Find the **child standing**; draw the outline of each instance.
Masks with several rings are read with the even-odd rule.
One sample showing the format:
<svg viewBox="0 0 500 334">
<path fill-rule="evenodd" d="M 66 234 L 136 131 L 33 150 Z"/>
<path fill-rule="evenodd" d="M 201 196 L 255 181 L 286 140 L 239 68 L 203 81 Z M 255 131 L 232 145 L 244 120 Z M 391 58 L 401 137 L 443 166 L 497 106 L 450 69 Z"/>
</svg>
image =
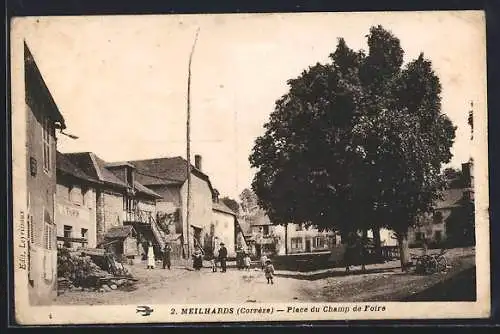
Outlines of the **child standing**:
<svg viewBox="0 0 500 334">
<path fill-rule="evenodd" d="M 244 261 L 245 270 L 248 271 L 250 270 L 250 266 L 251 262 L 250 256 L 247 252 L 247 254 L 245 254 Z"/>
<path fill-rule="evenodd" d="M 266 262 L 266 265 L 264 269 L 266 279 L 268 284 L 274 284 L 273 282 L 274 268 L 271 262 L 272 261 L 268 259 Z"/>
<path fill-rule="evenodd" d="M 266 263 L 268 259 L 265 253 L 263 253 L 260 260 L 261 260 L 261 269 L 264 270 L 266 265 Z"/>
<path fill-rule="evenodd" d="M 215 256 L 212 256 L 210 261 L 212 269 L 212 272 L 217 272 L 217 267 L 216 260 Z"/>
</svg>

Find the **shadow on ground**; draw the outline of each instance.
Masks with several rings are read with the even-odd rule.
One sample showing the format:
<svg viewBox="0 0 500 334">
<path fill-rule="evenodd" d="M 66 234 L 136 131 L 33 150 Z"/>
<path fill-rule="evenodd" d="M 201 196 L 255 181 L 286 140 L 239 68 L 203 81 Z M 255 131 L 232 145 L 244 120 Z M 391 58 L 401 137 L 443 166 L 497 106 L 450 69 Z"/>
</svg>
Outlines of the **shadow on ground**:
<svg viewBox="0 0 500 334">
<path fill-rule="evenodd" d="M 345 271 L 338 270 L 332 271 L 328 271 L 310 274 L 300 273 L 301 272 L 287 273 L 277 273 L 274 275 L 278 277 L 291 278 L 301 280 L 306 280 L 311 281 L 316 280 L 333 277 L 338 277 L 360 275 L 372 274 L 383 273 L 394 273 L 394 271 L 398 269 L 400 270 L 400 266 L 395 266 L 391 267 L 372 269 L 367 269 L 364 271 L 360 270 L 352 270 L 348 273 Z"/>
<path fill-rule="evenodd" d="M 427 289 L 407 297 L 402 300 L 407 302 L 414 301 L 476 301 L 477 298 L 476 293 L 476 268 L 472 267 L 454 275 L 450 278 L 438 283 Z"/>
</svg>

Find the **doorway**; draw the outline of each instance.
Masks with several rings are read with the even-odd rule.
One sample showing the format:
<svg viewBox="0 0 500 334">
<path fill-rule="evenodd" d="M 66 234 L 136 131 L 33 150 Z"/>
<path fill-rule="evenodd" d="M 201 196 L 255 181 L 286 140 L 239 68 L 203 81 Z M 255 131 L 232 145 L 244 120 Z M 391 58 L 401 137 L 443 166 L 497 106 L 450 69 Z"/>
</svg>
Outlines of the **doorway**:
<svg viewBox="0 0 500 334">
<path fill-rule="evenodd" d="M 311 241 L 310 239 L 306 239 L 305 244 L 305 250 L 306 252 L 310 252 L 312 251 L 311 248 Z"/>
</svg>

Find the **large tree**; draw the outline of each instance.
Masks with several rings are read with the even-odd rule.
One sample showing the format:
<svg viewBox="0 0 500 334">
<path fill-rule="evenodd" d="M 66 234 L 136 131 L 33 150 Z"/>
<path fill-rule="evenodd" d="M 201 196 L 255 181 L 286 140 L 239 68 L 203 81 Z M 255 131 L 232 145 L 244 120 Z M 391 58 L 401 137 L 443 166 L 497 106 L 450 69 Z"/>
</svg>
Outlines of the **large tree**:
<svg viewBox="0 0 500 334">
<path fill-rule="evenodd" d="M 430 62 L 421 55 L 403 68 L 403 52 L 398 38 L 380 26 L 371 28 L 368 37 L 368 54 L 349 49 L 344 40 L 340 38 L 336 49 L 330 56 L 332 63 L 312 65 L 297 78 L 288 81 L 289 91 L 277 101 L 275 109 L 265 126 L 265 134 L 257 138 L 250 159 L 251 165 L 257 169 L 252 185 L 261 205 L 275 223 L 310 223 L 321 229 L 332 228 L 344 233 L 360 230 L 390 228 L 396 232 L 400 247 L 402 268 L 408 263 L 407 231 L 420 214 L 430 211 L 443 185 L 440 168 L 451 159 L 450 151 L 455 135 L 455 129 L 448 117 L 441 113 L 439 78 L 434 73 Z"/>
</svg>

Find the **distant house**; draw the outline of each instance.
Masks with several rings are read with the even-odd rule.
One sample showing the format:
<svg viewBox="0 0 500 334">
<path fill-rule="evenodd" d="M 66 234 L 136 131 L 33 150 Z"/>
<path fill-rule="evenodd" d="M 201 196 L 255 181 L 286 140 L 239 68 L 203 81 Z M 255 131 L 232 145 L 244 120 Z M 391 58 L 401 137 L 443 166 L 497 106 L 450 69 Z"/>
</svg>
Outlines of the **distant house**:
<svg viewBox="0 0 500 334">
<path fill-rule="evenodd" d="M 27 167 L 25 171 L 27 196 L 26 201 L 27 241 L 26 245 L 28 258 L 27 264 L 28 282 L 27 290 L 30 302 L 36 304 L 42 303 L 55 296 L 57 277 L 57 253 L 55 215 L 56 189 L 56 148 L 57 144 L 56 131 L 66 129 L 65 121 L 44 81 L 31 52 L 25 42 L 24 47 L 25 99 L 25 115 L 19 117 L 26 117 L 26 140 L 23 144 L 26 150 L 25 162 Z M 13 177 L 14 183 L 19 182 Z"/>
<path fill-rule="evenodd" d="M 409 230 L 408 238 L 410 247 L 417 247 L 421 245 L 424 238 L 430 246 L 440 247 L 444 245 L 450 246 L 467 245 L 474 244 L 475 237 L 474 222 L 474 190 L 473 165 L 472 161 L 462 164 L 462 176 L 461 180 L 449 180 L 449 188 L 441 192 L 442 198 L 435 203 L 434 213 L 420 217 L 415 227 Z"/>
<path fill-rule="evenodd" d="M 210 230 L 213 219 L 213 204 L 214 190 L 208 176 L 202 172 L 201 163 L 201 156 L 195 155 L 195 166 L 191 166 L 191 193 L 189 225 L 187 227 L 187 161 L 181 157 L 163 158 L 129 161 L 136 169 L 136 177 L 139 182 L 161 196 L 156 203 L 158 212 L 162 214 L 170 214 L 178 212 L 178 218 L 175 222 L 175 228 L 169 233 L 182 235 L 183 254 L 184 258 L 188 253 L 188 249 L 192 252 L 195 246 L 202 247 L 205 251 L 205 246 L 211 244 Z"/>
<path fill-rule="evenodd" d="M 228 257 L 235 257 L 237 248 L 237 237 L 238 225 L 239 225 L 236 214 L 229 207 L 219 200 L 218 196 L 215 196 L 213 203 L 213 218 L 210 230 L 210 235 L 213 236 L 213 245 L 207 245 L 207 249 L 218 249 L 221 242 L 223 242 L 228 251 Z"/>
<path fill-rule="evenodd" d="M 57 227 L 57 236 L 58 244 L 67 248 L 74 248 L 80 246 L 95 248 L 97 244 L 96 231 L 96 210 L 97 206 L 96 197 L 96 192 L 101 186 L 101 182 L 95 178 L 88 175 L 70 161 L 64 154 L 57 152 L 56 160 L 57 162 L 57 185 L 55 219 Z"/>
<path fill-rule="evenodd" d="M 279 255 L 290 254 L 308 253 L 323 252 L 327 252 L 331 250 L 331 248 L 340 243 L 340 237 L 334 231 L 322 231 L 312 226 L 306 226 L 303 224 L 294 224 L 290 223 L 285 226 L 280 226 L 277 232 L 287 244 L 282 243 L 279 248 Z"/>
<path fill-rule="evenodd" d="M 110 163 L 106 162 L 90 151 L 80 153 L 64 153 L 65 158 L 89 177 L 99 181 L 98 185 L 95 190 L 96 214 L 96 242 L 98 246 L 105 247 L 111 241 L 108 232 L 111 228 L 123 227 L 125 225 L 131 225 L 140 237 L 137 241 L 140 245 L 140 253 L 145 253 L 148 242 L 152 242 L 158 256 L 164 244 L 164 239 L 156 223 L 156 202 L 161 196 L 138 182 L 135 175 L 135 167 L 128 163 Z M 119 253 L 116 255 L 124 255 Z"/>
</svg>

